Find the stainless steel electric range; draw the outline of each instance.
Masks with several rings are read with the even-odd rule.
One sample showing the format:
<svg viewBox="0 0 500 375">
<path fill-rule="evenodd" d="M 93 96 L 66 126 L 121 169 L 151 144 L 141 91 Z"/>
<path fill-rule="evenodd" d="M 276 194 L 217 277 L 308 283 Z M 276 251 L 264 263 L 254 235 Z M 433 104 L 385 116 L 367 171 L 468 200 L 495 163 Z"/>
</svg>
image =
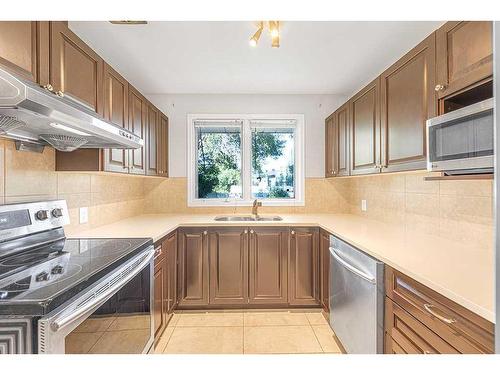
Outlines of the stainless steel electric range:
<svg viewBox="0 0 500 375">
<path fill-rule="evenodd" d="M 152 310 L 153 298 L 153 257 L 154 251 L 152 239 L 146 238 L 122 239 L 66 239 L 62 225 L 69 224 L 69 214 L 65 200 L 7 205 L 0 206 L 0 353 L 146 353 L 152 348 L 154 327 Z"/>
</svg>

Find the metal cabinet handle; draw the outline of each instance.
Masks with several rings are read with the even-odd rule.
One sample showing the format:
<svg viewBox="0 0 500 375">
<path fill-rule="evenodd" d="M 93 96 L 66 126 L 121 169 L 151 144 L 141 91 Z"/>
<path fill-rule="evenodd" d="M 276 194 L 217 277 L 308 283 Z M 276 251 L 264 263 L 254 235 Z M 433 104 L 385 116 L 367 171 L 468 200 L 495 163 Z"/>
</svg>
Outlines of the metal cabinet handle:
<svg viewBox="0 0 500 375">
<path fill-rule="evenodd" d="M 63 92 L 59 90 L 60 91 L 55 92 L 56 95 L 62 98 L 65 96 Z"/>
<path fill-rule="evenodd" d="M 452 318 L 447 318 L 439 314 L 432 310 L 435 307 L 431 304 L 424 304 L 424 309 L 433 316 L 445 323 L 448 324 L 452 324 L 457 322 L 457 320 Z"/>
<path fill-rule="evenodd" d="M 154 257 L 155 261 L 160 255 L 161 257 L 162 251 L 162 247 L 159 247 L 155 249 Z"/>
</svg>

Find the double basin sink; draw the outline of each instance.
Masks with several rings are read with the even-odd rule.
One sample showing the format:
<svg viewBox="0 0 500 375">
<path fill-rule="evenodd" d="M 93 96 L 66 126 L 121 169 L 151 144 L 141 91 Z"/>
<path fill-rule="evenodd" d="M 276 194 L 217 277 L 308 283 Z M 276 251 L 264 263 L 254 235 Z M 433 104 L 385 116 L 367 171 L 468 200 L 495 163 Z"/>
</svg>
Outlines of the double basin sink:
<svg viewBox="0 0 500 375">
<path fill-rule="evenodd" d="M 215 217 L 214 221 L 225 222 L 248 222 L 254 221 L 252 222 L 260 221 L 258 222 L 267 221 L 282 221 L 283 219 L 282 217 L 278 216 L 269 216 L 247 215 L 232 215 L 230 216 L 219 216 Z"/>
</svg>

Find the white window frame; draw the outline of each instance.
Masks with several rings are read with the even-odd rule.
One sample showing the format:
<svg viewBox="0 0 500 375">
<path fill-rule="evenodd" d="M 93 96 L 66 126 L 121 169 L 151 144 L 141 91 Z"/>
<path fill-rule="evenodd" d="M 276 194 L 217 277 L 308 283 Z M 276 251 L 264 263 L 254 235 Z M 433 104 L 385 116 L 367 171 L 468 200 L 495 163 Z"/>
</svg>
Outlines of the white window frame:
<svg viewBox="0 0 500 375">
<path fill-rule="evenodd" d="M 304 159 L 305 140 L 304 129 L 304 114 L 187 114 L 187 173 L 188 207 L 240 206 L 251 206 L 254 200 L 251 196 L 251 146 L 250 142 L 251 136 L 251 127 L 250 122 L 259 120 L 264 121 L 290 120 L 295 121 L 295 133 L 294 137 L 295 149 L 295 164 L 294 168 L 295 172 L 295 198 L 258 198 L 266 206 L 305 206 L 305 195 L 304 186 L 305 182 Z M 242 178 L 242 198 L 219 198 L 201 199 L 196 197 L 196 156 L 197 152 L 196 147 L 196 140 L 195 121 L 202 121 L 205 120 L 240 120 L 243 122 L 242 129 L 242 156 L 241 160 Z M 267 127 L 270 125 L 262 125 Z"/>
</svg>

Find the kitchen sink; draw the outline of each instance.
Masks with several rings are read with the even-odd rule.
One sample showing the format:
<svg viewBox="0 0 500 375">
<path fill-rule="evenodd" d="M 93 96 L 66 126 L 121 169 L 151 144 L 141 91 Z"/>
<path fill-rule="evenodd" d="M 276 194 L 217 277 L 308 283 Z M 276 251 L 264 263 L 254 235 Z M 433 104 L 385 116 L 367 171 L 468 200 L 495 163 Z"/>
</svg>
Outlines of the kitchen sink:
<svg viewBox="0 0 500 375">
<path fill-rule="evenodd" d="M 224 222 L 231 221 L 279 221 L 283 220 L 283 218 L 279 216 L 262 216 L 244 215 L 240 215 L 238 216 L 219 216 L 215 217 L 214 221 L 226 221 Z"/>
</svg>

